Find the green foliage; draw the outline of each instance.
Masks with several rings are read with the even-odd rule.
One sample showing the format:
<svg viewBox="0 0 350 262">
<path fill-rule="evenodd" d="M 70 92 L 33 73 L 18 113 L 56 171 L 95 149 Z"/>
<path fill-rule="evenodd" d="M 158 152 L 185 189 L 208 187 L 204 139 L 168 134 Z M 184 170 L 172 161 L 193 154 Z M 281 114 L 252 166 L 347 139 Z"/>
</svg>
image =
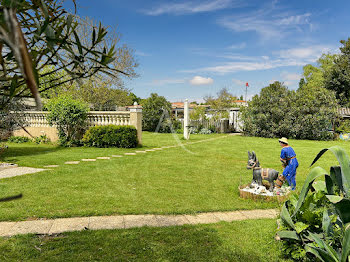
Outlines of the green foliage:
<svg viewBox="0 0 350 262">
<path fill-rule="evenodd" d="M 167 118 L 168 119 L 164 119 L 161 123 L 158 130 L 159 133 L 167 133 L 178 132 L 176 131 L 182 128 L 182 125 L 180 121 L 174 118 L 171 119 Z"/>
<path fill-rule="evenodd" d="M 8 142 L 15 143 L 23 143 L 30 142 L 31 140 L 30 138 L 22 136 L 12 136 L 8 138 Z"/>
<path fill-rule="evenodd" d="M 96 74 L 114 76 L 121 74 L 131 76 L 122 70 L 126 68 L 119 63 L 128 60 L 120 54 L 122 49 L 116 48 L 115 43 L 109 45 L 106 41 L 107 31 L 101 24 L 97 27 L 90 28 L 89 38 L 81 35 L 79 31 L 81 25 L 76 16 L 68 13 L 62 6 L 62 1 L 37 0 L 24 0 L 20 1 L 1 1 L 0 12 L 0 46 L 2 58 L 0 75 L 2 82 L 0 89 L 0 95 L 7 98 L 0 103 L 0 107 L 4 106 L 13 96 L 27 96 L 31 94 L 35 97 L 38 107 L 42 107 L 39 92 L 62 85 L 69 82 L 90 77 Z M 56 69 L 43 72 L 42 69 L 48 66 Z M 64 72 L 65 77 L 55 74 L 58 72 Z"/>
<path fill-rule="evenodd" d="M 191 110 L 189 115 L 191 120 L 204 120 L 206 119 L 205 112 L 206 114 L 206 109 L 205 107 L 197 106 Z"/>
<path fill-rule="evenodd" d="M 307 139 L 328 140 L 333 138 L 333 134 L 328 130 L 331 130 L 337 116 L 337 105 L 334 93 L 324 88 L 309 88 L 305 86 L 295 91 L 288 90 L 281 82 L 276 82 L 262 89 L 259 95 L 254 96 L 248 107 L 242 109 L 242 118 L 244 122 L 244 132 L 248 135 L 264 137 L 285 137 L 301 139 Z"/>
<path fill-rule="evenodd" d="M 42 136 L 35 137 L 33 140 L 34 143 L 39 144 L 47 144 L 51 142 L 49 138 L 45 135 L 40 135 Z"/>
<path fill-rule="evenodd" d="M 85 146 L 96 147 L 112 147 L 129 148 L 133 148 L 138 145 L 137 132 L 136 128 L 132 126 L 125 126 L 107 125 L 105 126 L 98 126 L 92 127 L 88 130 L 86 132 L 83 137 L 82 141 Z"/>
<path fill-rule="evenodd" d="M 49 112 L 47 119 L 50 125 L 57 125 L 58 133 L 60 144 L 65 146 L 69 146 L 75 143 L 80 139 L 82 135 L 82 131 L 85 127 L 87 116 L 88 111 L 88 107 L 85 103 L 75 100 L 71 96 L 65 95 L 50 100 L 47 104 L 46 107 Z"/>
<path fill-rule="evenodd" d="M 350 37 L 347 41 L 343 40 L 339 42 L 343 45 L 340 49 L 341 53 L 335 58 L 334 65 L 325 78 L 325 87 L 336 92 L 336 96 L 339 101 L 341 105 L 348 106 L 350 97 L 350 87 L 349 89 L 350 83 Z"/>
<path fill-rule="evenodd" d="M 317 61 L 317 66 L 316 66 L 309 64 L 303 67 L 303 77 L 299 83 L 300 87 L 300 88 L 305 87 L 309 88 L 320 87 L 327 87 L 325 84 L 325 79 L 331 70 L 333 69 L 334 63 L 337 57 L 337 55 L 333 54 L 322 54 L 322 55 Z"/>
<path fill-rule="evenodd" d="M 335 130 L 337 131 L 335 132 L 342 133 L 349 133 L 350 131 L 350 120 L 342 120 L 344 121 L 340 121 L 338 125 L 337 125 Z"/>
<path fill-rule="evenodd" d="M 344 150 L 339 147 L 336 146 L 320 151 L 314 160 L 312 166 L 328 149 L 335 154 L 340 166 L 331 168 L 329 174 L 323 169 L 319 167 L 313 168 L 309 174 L 298 197 L 294 196 L 287 200 L 282 208 L 279 222 L 281 226 L 277 235 L 284 241 L 283 244 L 286 255 L 291 257 L 295 260 L 302 261 L 309 259 L 318 259 L 321 261 L 337 261 L 346 262 L 350 253 L 350 227 L 348 226 L 350 222 L 350 159 Z M 320 177 L 324 177 L 326 181 L 314 181 Z M 301 256 L 305 252 L 307 256 Z"/>
<path fill-rule="evenodd" d="M 145 99 L 142 101 L 143 111 L 143 117 L 142 122 L 143 130 L 155 132 L 159 124 L 167 117 L 165 116 L 170 116 L 171 108 L 171 104 L 170 102 L 166 100 L 166 98 L 162 96 L 158 96 L 156 93 L 152 93 L 149 98 Z"/>
<path fill-rule="evenodd" d="M 237 100 L 237 97 L 233 95 L 229 92 L 227 88 L 223 88 L 217 93 L 217 97 L 215 98 L 211 96 L 208 96 L 204 98 L 206 106 L 207 105 L 212 105 L 210 106 L 214 109 L 224 109 L 229 108 L 235 105 L 234 101 Z"/>
</svg>

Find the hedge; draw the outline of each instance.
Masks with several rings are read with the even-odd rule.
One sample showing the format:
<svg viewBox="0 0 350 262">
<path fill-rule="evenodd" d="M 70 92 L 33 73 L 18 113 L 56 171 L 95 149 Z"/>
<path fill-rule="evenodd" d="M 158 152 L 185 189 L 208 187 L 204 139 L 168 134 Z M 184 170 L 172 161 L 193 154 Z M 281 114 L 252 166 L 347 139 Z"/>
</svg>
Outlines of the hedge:
<svg viewBox="0 0 350 262">
<path fill-rule="evenodd" d="M 129 148 L 133 148 L 138 145 L 137 132 L 136 128 L 132 126 L 125 126 L 107 125 L 105 126 L 96 126 L 92 127 L 88 130 L 86 132 L 83 137 L 82 141 L 85 146 L 96 147 L 112 147 Z"/>
</svg>

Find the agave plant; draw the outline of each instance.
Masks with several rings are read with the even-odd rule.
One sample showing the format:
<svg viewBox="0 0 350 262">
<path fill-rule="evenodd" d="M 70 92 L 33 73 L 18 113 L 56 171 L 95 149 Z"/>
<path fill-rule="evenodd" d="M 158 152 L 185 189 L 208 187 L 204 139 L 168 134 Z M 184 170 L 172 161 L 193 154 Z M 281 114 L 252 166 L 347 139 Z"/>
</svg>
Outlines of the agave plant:
<svg viewBox="0 0 350 262">
<path fill-rule="evenodd" d="M 298 198 L 292 198 L 284 203 L 280 216 L 281 229 L 277 234 L 280 239 L 284 240 L 288 243 L 301 247 L 310 257 L 316 258 L 322 261 L 339 261 L 343 262 L 350 261 L 350 160 L 344 149 L 336 146 L 330 148 L 321 150 L 312 163 L 311 166 L 328 150 L 334 154 L 339 162 L 339 166 L 332 166 L 328 175 L 326 170 L 320 167 L 313 168 L 307 177 Z M 318 177 L 324 177 L 325 181 L 323 184 L 314 182 Z M 312 223 L 306 223 L 310 217 L 313 217 Z"/>
</svg>

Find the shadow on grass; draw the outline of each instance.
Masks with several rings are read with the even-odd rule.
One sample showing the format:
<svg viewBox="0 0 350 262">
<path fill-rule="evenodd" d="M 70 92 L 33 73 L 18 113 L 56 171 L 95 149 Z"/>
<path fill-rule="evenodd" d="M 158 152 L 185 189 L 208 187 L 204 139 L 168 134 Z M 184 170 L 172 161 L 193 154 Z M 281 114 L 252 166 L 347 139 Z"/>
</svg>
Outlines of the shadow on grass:
<svg viewBox="0 0 350 262">
<path fill-rule="evenodd" d="M 17 145 L 14 146 L 10 144 L 7 150 L 1 155 L 0 156 L 0 161 L 5 161 L 10 158 L 12 162 L 16 162 L 20 161 L 15 157 L 25 156 L 29 156 L 42 155 L 54 152 L 60 151 L 66 148 L 58 146 L 43 145 L 39 145 L 29 144 L 25 146 L 21 146 Z"/>
<path fill-rule="evenodd" d="M 82 232 L 74 232 L 56 236 L 57 237 L 41 236 L 20 236 L 9 239 L 0 240 L 0 248 L 6 251 L 6 258 L 9 261 L 20 259 L 34 261 L 138 261 L 258 261 L 266 261 L 267 257 L 261 257 L 259 248 L 255 251 L 254 247 L 246 248 L 250 244 L 246 243 L 237 243 L 233 246 L 220 238 L 219 234 L 216 229 L 208 227 L 200 227 L 186 226 L 184 227 L 156 228 L 138 228 L 126 230 L 106 230 Z"/>
</svg>

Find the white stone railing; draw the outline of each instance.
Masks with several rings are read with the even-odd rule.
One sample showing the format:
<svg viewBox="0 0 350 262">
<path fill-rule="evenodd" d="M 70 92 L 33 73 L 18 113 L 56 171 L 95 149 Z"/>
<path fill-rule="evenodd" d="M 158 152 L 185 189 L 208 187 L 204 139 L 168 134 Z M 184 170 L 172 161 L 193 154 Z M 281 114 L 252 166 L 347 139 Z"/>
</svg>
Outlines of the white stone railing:
<svg viewBox="0 0 350 262">
<path fill-rule="evenodd" d="M 130 111 L 89 111 L 87 122 L 88 126 L 97 126 L 113 124 L 114 125 L 130 125 Z M 21 113 L 23 115 L 26 125 L 30 127 L 51 127 L 46 119 L 49 112 L 43 111 L 28 111 Z"/>
<path fill-rule="evenodd" d="M 89 126 L 93 126 L 110 125 L 110 124 L 115 125 L 130 125 L 130 112 L 126 111 L 92 111 L 88 113 L 88 119 L 87 121 Z"/>
</svg>

